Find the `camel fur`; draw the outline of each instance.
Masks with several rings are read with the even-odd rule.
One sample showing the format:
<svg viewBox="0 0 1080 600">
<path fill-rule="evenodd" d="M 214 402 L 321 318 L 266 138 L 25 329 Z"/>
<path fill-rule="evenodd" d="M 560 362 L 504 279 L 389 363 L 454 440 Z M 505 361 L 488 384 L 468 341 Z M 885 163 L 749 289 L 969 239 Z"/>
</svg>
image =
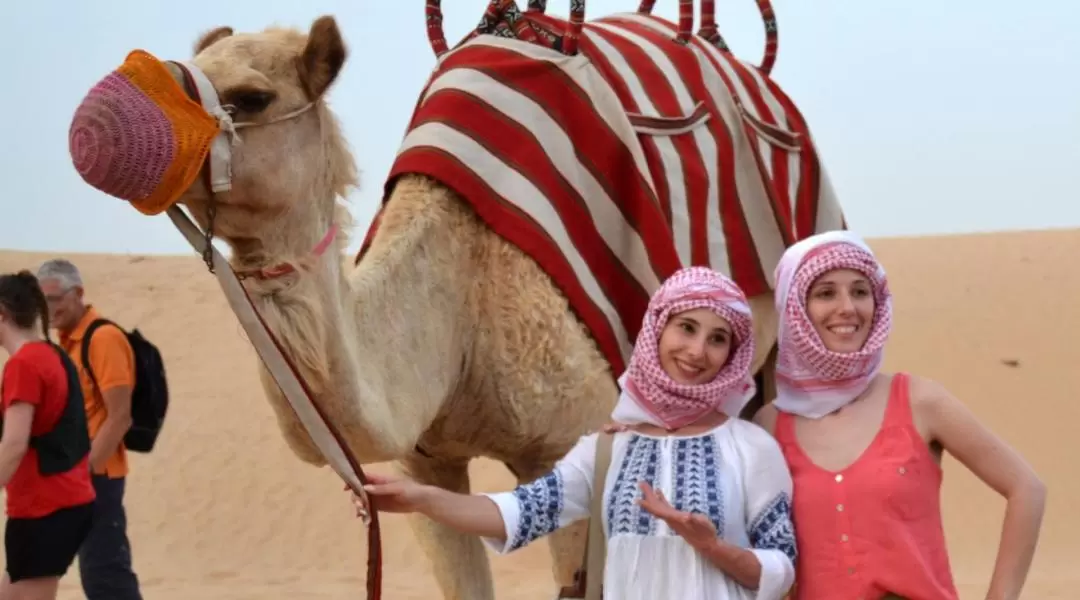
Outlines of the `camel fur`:
<svg viewBox="0 0 1080 600">
<path fill-rule="evenodd" d="M 344 65 L 348 52 L 333 17 L 316 19 L 307 33 L 274 27 L 257 33 L 238 33 L 225 26 L 206 33 L 195 44 L 193 62 L 208 75 L 223 101 L 241 108 L 237 120 L 269 121 L 315 99 L 316 108 L 285 122 L 247 129 L 233 156 L 233 190 L 216 196 L 215 234 L 230 246 L 235 269 L 267 267 L 284 261 L 302 262 L 333 223 L 342 231 L 324 257 L 281 279 L 244 281 L 262 314 L 313 391 L 313 397 L 341 431 L 360 463 L 391 461 L 416 480 L 461 492 L 469 492 L 468 462 L 482 455 L 505 463 L 522 483 L 549 471 L 580 437 L 606 421 L 618 393 L 611 368 L 554 283 L 527 255 L 489 230 L 464 200 L 438 182 L 419 176 L 402 177 L 391 192 L 377 233 L 359 265 L 343 255 L 351 225 L 344 197 L 359 183 L 356 165 L 333 114 L 323 100 Z M 487 554 L 477 537 L 461 535 L 421 517 L 409 517 L 446 599 L 491 600 L 493 593 Z M 326 463 L 264 368 L 260 378 L 288 446 L 300 459 L 317 466 Z M 586 522 L 548 536 L 558 586 L 570 585 L 581 560 Z M 770 296 L 754 298 L 759 370 L 775 340 L 775 317 Z M 200 181 L 179 199 L 204 229 L 212 196 Z"/>
</svg>

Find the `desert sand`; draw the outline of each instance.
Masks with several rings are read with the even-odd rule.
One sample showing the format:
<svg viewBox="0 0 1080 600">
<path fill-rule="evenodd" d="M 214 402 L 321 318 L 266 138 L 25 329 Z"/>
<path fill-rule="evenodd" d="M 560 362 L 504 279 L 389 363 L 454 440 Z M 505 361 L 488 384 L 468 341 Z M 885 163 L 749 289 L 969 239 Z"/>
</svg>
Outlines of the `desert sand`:
<svg viewBox="0 0 1080 600">
<path fill-rule="evenodd" d="M 135 563 L 147 600 L 349 599 L 364 598 L 365 532 L 332 470 L 314 469 L 293 457 L 280 437 L 256 377 L 256 358 L 214 280 L 196 256 L 164 257 L 68 254 L 83 269 L 89 300 L 123 325 L 138 328 L 159 345 L 166 358 L 172 395 L 170 413 L 158 447 L 151 455 L 132 455 L 126 502 Z M 1080 479 L 1075 461 L 1080 445 L 1074 426 L 1080 419 L 1080 403 L 1073 401 L 1080 384 L 1074 347 L 1080 336 L 1080 271 L 1067 267 L 1080 252 L 1080 229 L 925 238 L 869 240 L 888 269 L 896 297 L 896 322 L 887 355 L 887 369 L 912 371 L 942 381 L 994 430 L 1029 459 L 1050 488 L 1041 540 L 1023 598 L 1080 598 L 1080 573 L 1073 566 L 1080 553 L 1080 517 L 1068 507 L 1080 505 Z M 964 598 L 983 598 L 993 564 L 1005 502 L 950 458 L 945 459 L 944 518 L 954 572 Z M 393 600 L 438 598 L 434 578 L 408 527 L 398 515 L 384 515 L 385 597 Z M 513 555 L 493 558 L 498 598 L 549 599 L 554 593 L 546 544 L 540 542 Z M 471 468 L 474 490 L 497 490 L 511 485 L 511 476 L 500 464 L 478 459 Z M 0 271 L 35 267 L 50 254 L 0 251 Z M 62 582 L 62 599 L 82 598 L 75 567 Z"/>
</svg>

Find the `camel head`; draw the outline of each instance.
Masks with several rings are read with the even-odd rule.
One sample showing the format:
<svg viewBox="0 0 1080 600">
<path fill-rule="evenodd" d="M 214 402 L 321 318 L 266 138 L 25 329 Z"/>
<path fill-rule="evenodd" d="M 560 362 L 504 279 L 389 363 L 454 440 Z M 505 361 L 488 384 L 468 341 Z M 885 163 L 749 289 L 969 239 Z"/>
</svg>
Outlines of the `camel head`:
<svg viewBox="0 0 1080 600">
<path fill-rule="evenodd" d="M 324 99 L 346 63 L 347 50 L 334 18 L 326 15 L 314 21 L 308 32 L 272 27 L 256 33 L 238 33 L 223 25 L 196 39 L 193 58 L 185 63 L 157 59 L 138 50 L 119 68 L 96 85 L 78 110 L 69 136 L 74 163 L 86 181 L 112 195 L 129 200 L 143 213 L 155 214 L 175 203 L 185 204 L 204 230 L 212 223 L 214 234 L 226 240 L 240 256 L 307 252 L 332 225 L 346 226 L 348 211 L 340 203 L 357 181 L 356 166 L 335 118 Z M 168 157 L 153 165 L 118 158 L 125 137 L 140 137 L 138 151 Z M 156 137 L 142 133 L 153 129 L 141 123 L 163 112 L 166 134 Z M 141 124 L 140 130 L 99 126 L 109 121 Z M 109 103 L 93 101 L 107 89 Z M 109 172 L 126 185 L 109 184 Z M 138 93 L 120 93 L 124 86 L 138 88 Z"/>
</svg>

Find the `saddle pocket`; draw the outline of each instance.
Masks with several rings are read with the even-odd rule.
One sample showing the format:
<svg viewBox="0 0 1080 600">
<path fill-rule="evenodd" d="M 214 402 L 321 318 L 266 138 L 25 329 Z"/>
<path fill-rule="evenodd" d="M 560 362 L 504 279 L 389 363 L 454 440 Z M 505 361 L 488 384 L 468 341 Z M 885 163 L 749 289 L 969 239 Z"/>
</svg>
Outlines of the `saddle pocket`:
<svg viewBox="0 0 1080 600">
<path fill-rule="evenodd" d="M 937 506 L 937 490 L 933 473 L 927 472 L 927 466 L 913 455 L 902 459 L 886 459 L 878 466 L 877 481 L 884 496 L 884 503 L 889 512 L 904 521 L 912 522 L 926 519 L 935 515 Z"/>
<path fill-rule="evenodd" d="M 748 111 L 742 103 L 737 103 L 736 107 L 743 121 L 761 138 L 771 145 L 790 152 L 801 152 L 803 145 L 803 139 L 800 134 L 775 125 L 770 124 L 758 118 Z"/>
<path fill-rule="evenodd" d="M 626 112 L 627 117 L 634 131 L 640 135 L 657 136 L 674 136 L 689 132 L 705 124 L 711 119 L 712 115 L 704 103 L 699 101 L 692 110 L 681 116 L 670 117 L 666 116 L 648 115 L 642 113 Z"/>
</svg>

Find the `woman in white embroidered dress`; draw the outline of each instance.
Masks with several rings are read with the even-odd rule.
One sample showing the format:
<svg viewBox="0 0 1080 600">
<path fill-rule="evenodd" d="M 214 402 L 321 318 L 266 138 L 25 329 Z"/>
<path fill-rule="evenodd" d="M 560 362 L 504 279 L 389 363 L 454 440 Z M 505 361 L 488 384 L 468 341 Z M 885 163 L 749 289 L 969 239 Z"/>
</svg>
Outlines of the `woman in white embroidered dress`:
<svg viewBox="0 0 1080 600">
<path fill-rule="evenodd" d="M 791 516 L 792 479 L 778 445 L 765 430 L 736 416 L 755 391 L 748 372 L 754 351 L 751 318 L 744 294 L 730 279 L 706 267 L 691 267 L 675 272 L 652 298 L 627 371 L 619 380 L 623 390 L 611 418 L 630 427 L 614 435 L 609 475 L 603 483 L 604 530 L 608 538 L 603 597 L 621 600 L 671 598 L 690 600 L 781 599 L 793 583 L 796 547 Z M 477 534 L 498 553 L 509 553 L 561 527 L 589 516 L 597 434 L 587 435 L 545 476 L 504 493 L 464 495 L 398 478 L 372 476 L 366 491 L 378 498 L 378 509 L 385 512 L 421 512 L 434 520 L 466 533 Z M 363 501 L 352 495 L 360 515 L 366 514 Z"/>
</svg>

